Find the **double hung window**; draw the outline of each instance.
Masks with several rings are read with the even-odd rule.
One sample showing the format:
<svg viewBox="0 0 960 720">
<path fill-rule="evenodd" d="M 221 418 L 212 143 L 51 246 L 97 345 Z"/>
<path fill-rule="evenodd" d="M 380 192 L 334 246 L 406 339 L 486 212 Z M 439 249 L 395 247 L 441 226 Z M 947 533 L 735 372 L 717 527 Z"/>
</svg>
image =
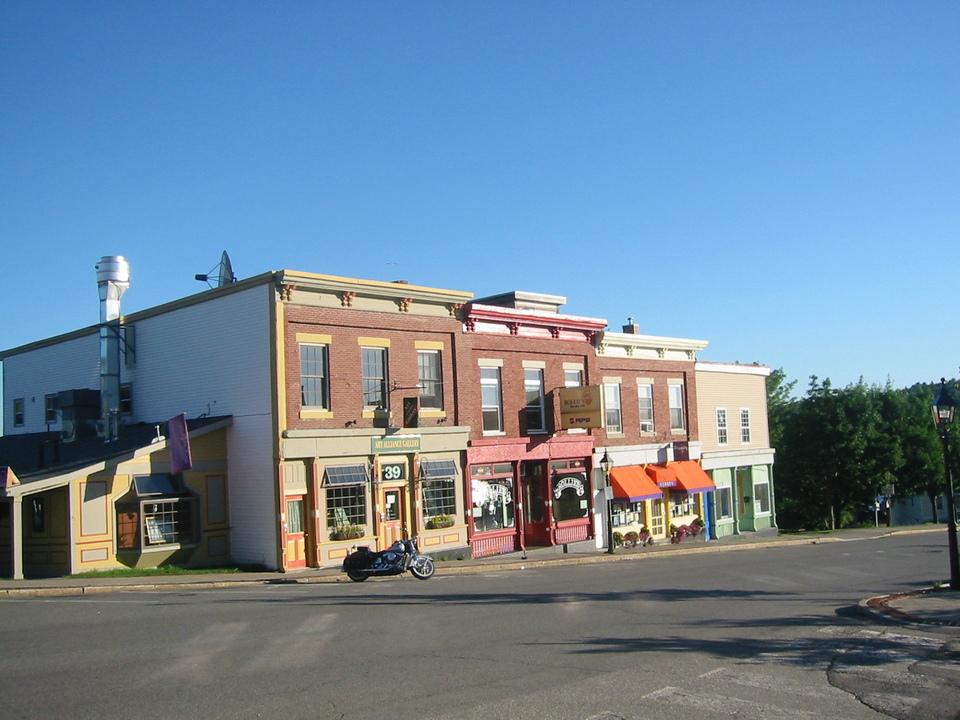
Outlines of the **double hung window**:
<svg viewBox="0 0 960 720">
<path fill-rule="evenodd" d="M 380 408 L 385 410 L 389 408 L 389 401 L 387 367 L 387 349 L 383 347 L 365 347 L 361 349 L 362 357 L 362 387 L 364 407 L 370 409 Z"/>
<path fill-rule="evenodd" d="M 539 434 L 547 432 L 545 408 L 544 377 L 544 369 L 536 368 L 524 368 L 524 381 L 526 400 L 525 416 L 527 434 Z"/>
<path fill-rule="evenodd" d="M 607 434 L 617 434 L 622 433 L 622 419 L 621 404 L 620 385 L 616 383 L 607 383 L 603 385 L 604 391 L 605 423 Z"/>
<path fill-rule="evenodd" d="M 745 408 L 740 409 L 740 423 L 741 443 L 746 444 L 750 444 L 751 440 L 750 409 Z"/>
<path fill-rule="evenodd" d="M 326 345 L 310 344 L 300 344 L 301 375 L 301 405 L 307 407 L 329 409 L 328 360 L 328 349 Z"/>
<path fill-rule="evenodd" d="M 722 446 L 728 444 L 727 412 L 725 408 L 717 408 L 716 411 L 717 435 L 717 443 Z"/>
<path fill-rule="evenodd" d="M 489 366 L 482 366 L 480 370 L 481 374 L 481 398 L 482 424 L 484 433 L 499 433 L 503 432 L 502 394 L 501 387 L 501 367 Z"/>
<path fill-rule="evenodd" d="M 22 427 L 25 423 L 25 402 L 24 398 L 13 398 L 13 425 L 16 427 Z"/>
<path fill-rule="evenodd" d="M 653 384 L 649 383 L 639 383 L 638 386 L 640 431 L 643 433 L 650 433 L 654 432 Z"/>
<path fill-rule="evenodd" d="M 681 432 L 685 430 L 684 404 L 684 388 L 682 383 L 676 382 L 671 382 L 668 386 L 668 390 L 671 430 Z"/>
<path fill-rule="evenodd" d="M 418 366 L 418 380 L 420 407 L 435 410 L 443 410 L 442 356 L 440 350 L 421 350 L 417 352 Z"/>
</svg>

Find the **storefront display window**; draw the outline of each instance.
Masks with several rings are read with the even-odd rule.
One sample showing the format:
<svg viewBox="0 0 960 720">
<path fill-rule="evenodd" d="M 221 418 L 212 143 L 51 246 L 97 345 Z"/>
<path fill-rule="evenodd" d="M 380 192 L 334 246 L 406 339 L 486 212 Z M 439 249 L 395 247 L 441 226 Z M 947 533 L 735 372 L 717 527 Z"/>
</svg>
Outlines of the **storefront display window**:
<svg viewBox="0 0 960 720">
<path fill-rule="evenodd" d="M 587 517 L 589 510 L 589 502 L 586 477 L 585 473 L 573 473 L 569 474 L 556 474 L 551 477 L 551 484 L 554 520 L 559 521 L 578 519 Z"/>
<path fill-rule="evenodd" d="M 689 493 L 676 491 L 671 491 L 670 495 L 671 505 L 671 517 L 679 517 L 696 514 L 694 495 Z"/>
<path fill-rule="evenodd" d="M 482 532 L 515 527 L 513 496 L 513 481 L 509 478 L 493 478 L 488 480 L 472 478 L 472 507 L 474 523 L 474 527 L 477 532 Z"/>
</svg>

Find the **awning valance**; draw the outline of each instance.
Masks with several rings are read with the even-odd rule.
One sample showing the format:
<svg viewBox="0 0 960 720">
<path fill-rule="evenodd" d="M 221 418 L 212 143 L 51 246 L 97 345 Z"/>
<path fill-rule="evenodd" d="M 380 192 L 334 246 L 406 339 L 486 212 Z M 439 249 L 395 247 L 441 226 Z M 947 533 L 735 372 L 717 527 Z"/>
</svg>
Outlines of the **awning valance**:
<svg viewBox="0 0 960 720">
<path fill-rule="evenodd" d="M 662 492 L 640 466 L 626 466 L 613 468 L 610 472 L 610 477 L 614 499 L 637 502 L 662 496 Z"/>
<path fill-rule="evenodd" d="M 669 465 L 675 470 L 678 480 L 678 488 L 690 493 L 701 492 L 707 492 L 715 490 L 716 486 L 708 474 L 702 468 L 698 462 L 694 461 L 681 461 Z"/>
<path fill-rule="evenodd" d="M 659 488 L 672 488 L 677 486 L 679 481 L 673 465 L 668 466 L 656 465 L 648 465 L 644 468 L 646 473 Z"/>
</svg>

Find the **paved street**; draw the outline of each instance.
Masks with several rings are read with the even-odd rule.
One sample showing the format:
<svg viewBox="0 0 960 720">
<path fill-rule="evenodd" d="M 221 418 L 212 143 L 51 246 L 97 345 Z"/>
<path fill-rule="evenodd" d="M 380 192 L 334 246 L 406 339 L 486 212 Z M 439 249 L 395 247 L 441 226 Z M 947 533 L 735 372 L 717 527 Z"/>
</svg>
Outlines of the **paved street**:
<svg viewBox="0 0 960 720">
<path fill-rule="evenodd" d="M 282 584 L 211 590 L 182 590 L 3 600 L 0 622 L 4 651 L 1 661 L 0 706 L 9 718 L 285 718 L 342 719 L 665 720 L 685 716 L 701 718 L 792 719 L 955 718 L 960 706 L 954 629 L 904 627 L 863 618 L 854 607 L 865 596 L 927 587 L 944 573 L 947 555 L 940 535 L 924 534 L 718 553 L 668 554 L 643 561 L 545 567 L 436 577 L 423 583 L 408 577 L 362 583 Z"/>
</svg>

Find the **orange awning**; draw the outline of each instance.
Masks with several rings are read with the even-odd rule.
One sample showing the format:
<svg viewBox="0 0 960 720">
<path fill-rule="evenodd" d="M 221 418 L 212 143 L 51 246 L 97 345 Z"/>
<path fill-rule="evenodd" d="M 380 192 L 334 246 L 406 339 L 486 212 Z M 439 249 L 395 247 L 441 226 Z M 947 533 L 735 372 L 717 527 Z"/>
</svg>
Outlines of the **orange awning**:
<svg viewBox="0 0 960 720">
<path fill-rule="evenodd" d="M 659 488 L 671 488 L 677 486 L 678 482 L 678 477 L 674 470 L 674 465 L 669 466 L 655 465 L 647 465 L 645 468 L 646 473 Z"/>
<path fill-rule="evenodd" d="M 678 488 L 690 493 L 699 492 L 708 492 L 716 489 L 716 486 L 710 477 L 702 468 L 698 462 L 694 461 L 680 461 L 669 465 L 675 470 L 678 480 Z"/>
<path fill-rule="evenodd" d="M 610 478 L 614 493 L 614 499 L 636 502 L 663 496 L 662 492 L 643 470 L 640 466 L 625 466 L 611 469 Z"/>
</svg>

